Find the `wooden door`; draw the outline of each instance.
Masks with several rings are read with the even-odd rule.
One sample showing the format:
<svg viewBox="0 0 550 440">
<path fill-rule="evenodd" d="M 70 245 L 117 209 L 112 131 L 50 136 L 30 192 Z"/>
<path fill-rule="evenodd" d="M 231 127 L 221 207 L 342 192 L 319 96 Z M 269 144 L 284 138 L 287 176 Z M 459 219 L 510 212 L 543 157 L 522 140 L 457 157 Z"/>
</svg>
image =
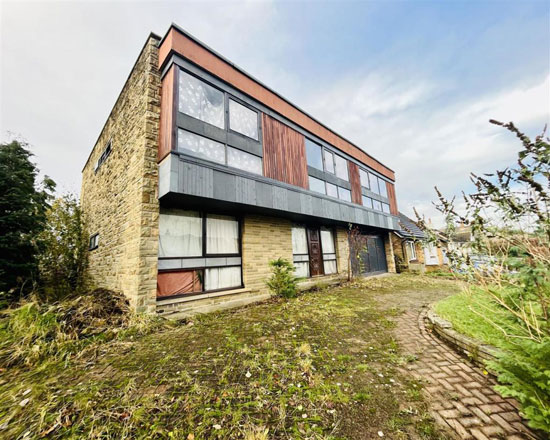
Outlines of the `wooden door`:
<svg viewBox="0 0 550 440">
<path fill-rule="evenodd" d="M 311 277 L 325 274 L 324 273 L 320 236 L 320 232 L 318 228 L 308 228 L 307 230 L 309 253 L 310 275 Z"/>
</svg>

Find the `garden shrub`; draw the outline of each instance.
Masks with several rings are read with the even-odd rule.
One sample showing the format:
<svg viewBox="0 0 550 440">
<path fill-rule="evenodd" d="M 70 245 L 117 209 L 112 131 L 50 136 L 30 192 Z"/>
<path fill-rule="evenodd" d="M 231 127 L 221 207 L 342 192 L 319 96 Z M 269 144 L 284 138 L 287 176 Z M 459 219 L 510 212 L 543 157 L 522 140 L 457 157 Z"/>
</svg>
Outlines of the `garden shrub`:
<svg viewBox="0 0 550 440">
<path fill-rule="evenodd" d="M 287 260 L 279 257 L 278 259 L 270 261 L 269 264 L 272 269 L 272 274 L 270 278 L 266 283 L 268 288 L 274 294 L 286 298 L 291 298 L 296 296 L 297 292 L 297 282 L 294 273 L 295 268 L 292 263 Z"/>
</svg>

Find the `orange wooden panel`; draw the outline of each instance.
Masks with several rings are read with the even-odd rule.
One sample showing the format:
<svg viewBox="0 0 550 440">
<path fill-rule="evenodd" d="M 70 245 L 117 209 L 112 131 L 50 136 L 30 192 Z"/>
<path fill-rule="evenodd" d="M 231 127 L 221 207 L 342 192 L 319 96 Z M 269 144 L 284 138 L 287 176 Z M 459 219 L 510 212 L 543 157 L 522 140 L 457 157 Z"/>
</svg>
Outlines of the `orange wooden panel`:
<svg viewBox="0 0 550 440">
<path fill-rule="evenodd" d="M 360 178 L 359 171 L 359 167 L 355 163 L 348 161 L 349 174 L 351 187 L 351 196 L 352 202 L 358 204 L 362 205 L 362 196 Z"/>
<path fill-rule="evenodd" d="M 398 215 L 398 210 L 396 196 L 394 184 L 387 182 L 386 181 L 387 192 L 390 204 L 390 210 L 391 214 L 396 215 Z"/>
<path fill-rule="evenodd" d="M 273 118 L 265 114 L 262 115 L 263 151 L 263 159 L 264 175 L 267 177 L 304 188 L 308 189 L 308 178 L 304 136 Z"/>
<path fill-rule="evenodd" d="M 159 48 L 159 68 L 174 51 L 182 56 L 246 94 L 267 106 L 283 116 L 337 148 L 389 178 L 395 180 L 394 172 L 356 146 L 341 137 L 328 128 L 308 116 L 293 105 L 265 87 L 229 63 L 173 27 L 171 27 Z"/>
<path fill-rule="evenodd" d="M 175 122 L 177 115 L 177 108 L 175 107 L 177 102 L 177 92 L 178 70 L 177 66 L 172 66 L 163 79 L 161 87 L 161 107 L 159 129 L 159 138 L 158 161 L 162 160 L 171 150 L 176 148 L 176 126 Z"/>
<path fill-rule="evenodd" d="M 193 270 L 181 270 L 183 271 L 163 272 L 158 273 L 157 282 L 157 297 L 164 297 L 186 293 L 201 292 L 202 290 L 202 284 L 197 271 Z"/>
</svg>

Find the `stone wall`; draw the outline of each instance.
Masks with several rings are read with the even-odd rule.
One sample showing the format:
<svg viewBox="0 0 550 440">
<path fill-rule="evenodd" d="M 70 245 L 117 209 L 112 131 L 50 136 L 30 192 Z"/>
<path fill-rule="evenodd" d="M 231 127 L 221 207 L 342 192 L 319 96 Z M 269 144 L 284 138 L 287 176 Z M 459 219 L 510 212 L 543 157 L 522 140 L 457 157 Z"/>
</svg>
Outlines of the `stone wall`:
<svg viewBox="0 0 550 440">
<path fill-rule="evenodd" d="M 149 312 L 155 309 L 158 242 L 157 158 L 160 105 L 160 76 L 157 68 L 158 62 L 157 38 L 151 35 L 144 46 L 116 102 L 83 170 L 82 180 L 81 201 L 90 234 L 99 233 L 99 247 L 89 253 L 89 273 L 92 285 L 123 292 L 130 300 L 133 307 L 139 312 Z M 111 154 L 95 173 L 94 166 L 110 140 L 112 150 Z"/>
<path fill-rule="evenodd" d="M 392 241 L 390 235 L 392 235 L 390 232 L 383 234 L 384 244 L 387 263 L 388 273 L 396 273 L 396 267 L 395 262 L 394 251 Z"/>
<path fill-rule="evenodd" d="M 348 276 L 349 266 L 349 247 L 348 230 L 343 227 L 336 227 L 336 246 L 337 266 L 339 274 L 342 275 Z"/>
</svg>

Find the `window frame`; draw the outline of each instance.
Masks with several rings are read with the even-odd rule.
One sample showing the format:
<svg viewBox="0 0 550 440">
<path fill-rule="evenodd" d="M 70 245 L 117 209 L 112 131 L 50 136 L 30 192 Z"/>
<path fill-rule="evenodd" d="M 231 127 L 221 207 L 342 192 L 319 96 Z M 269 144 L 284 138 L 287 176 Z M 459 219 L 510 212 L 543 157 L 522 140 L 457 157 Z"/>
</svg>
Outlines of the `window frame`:
<svg viewBox="0 0 550 440">
<path fill-rule="evenodd" d="M 324 151 L 324 147 L 320 144 L 307 137 L 305 137 L 304 146 L 305 147 L 306 163 L 307 166 L 320 171 L 325 172 Z M 319 148 L 320 153 L 321 163 L 321 168 L 319 168 L 315 166 L 310 164 L 309 161 L 308 149 L 307 144 L 308 142 Z"/>
<path fill-rule="evenodd" d="M 112 152 L 112 137 L 106 144 L 104 149 L 103 150 L 94 167 L 94 172 L 96 175 L 100 168 L 106 161 L 111 154 Z"/>
<path fill-rule="evenodd" d="M 322 147 L 323 169 L 324 167 L 323 171 L 331 174 L 335 176 L 336 176 L 336 170 L 335 153 L 332 151 L 326 148 Z M 332 167 L 333 171 L 328 170 L 327 165 L 327 155 L 330 155 L 332 163 Z"/>
<path fill-rule="evenodd" d="M 254 108 L 241 100 L 226 92 L 224 92 L 225 96 L 225 100 L 227 103 L 226 113 L 227 125 L 227 131 L 243 137 L 247 139 L 252 139 L 253 141 L 260 142 L 261 130 L 261 124 L 260 111 Z M 256 139 L 252 137 L 239 132 L 231 128 L 230 120 L 231 116 L 230 111 L 230 105 L 229 101 L 233 101 L 238 104 L 256 113 L 257 132 L 258 138 Z"/>
<path fill-rule="evenodd" d="M 241 264 L 214 265 L 212 266 L 197 266 L 181 268 L 167 269 L 159 269 L 158 273 L 189 271 L 203 271 L 202 291 L 176 294 L 156 298 L 157 303 L 166 300 L 184 297 L 197 296 L 217 292 L 244 288 L 244 280 L 242 254 L 242 242 L 243 220 L 242 216 L 236 215 L 229 215 L 225 213 L 221 213 L 216 211 L 210 211 L 196 210 L 201 219 L 202 243 L 201 242 L 202 252 L 201 256 L 185 256 L 163 257 L 158 257 L 158 260 L 187 260 L 213 258 L 229 258 L 236 257 L 241 258 Z M 211 254 L 207 253 L 207 220 L 208 215 L 220 215 L 234 218 L 238 224 L 238 253 Z M 227 267 L 240 267 L 240 272 L 241 284 L 238 286 L 226 287 L 218 289 L 205 290 L 206 270 Z"/>
<path fill-rule="evenodd" d="M 406 251 L 407 249 L 407 256 L 408 262 L 418 260 L 418 256 L 416 250 L 416 244 L 415 242 L 411 240 L 407 240 L 406 244 L 407 246 Z"/>
<path fill-rule="evenodd" d="M 90 236 L 89 241 L 88 251 L 92 251 L 98 248 L 99 246 L 99 233 L 94 233 L 94 234 Z"/>
</svg>

